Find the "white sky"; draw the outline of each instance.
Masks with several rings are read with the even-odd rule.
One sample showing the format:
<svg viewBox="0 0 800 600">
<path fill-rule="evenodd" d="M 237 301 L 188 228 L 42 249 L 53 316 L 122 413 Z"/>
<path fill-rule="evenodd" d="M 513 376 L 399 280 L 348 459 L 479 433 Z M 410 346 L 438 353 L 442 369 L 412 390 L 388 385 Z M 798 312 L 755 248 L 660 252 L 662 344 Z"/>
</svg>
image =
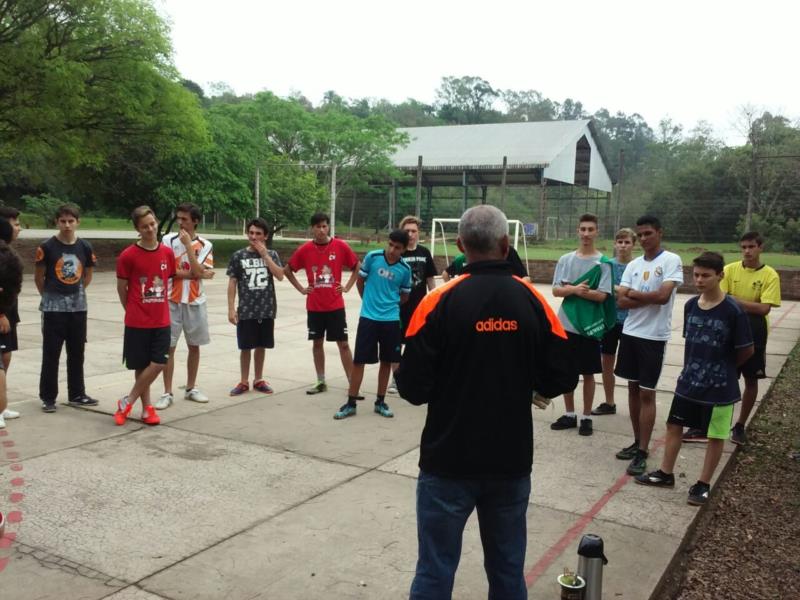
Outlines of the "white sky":
<svg viewBox="0 0 800 600">
<path fill-rule="evenodd" d="M 206 87 L 211 82 L 225 82 L 240 94 L 269 90 L 283 97 L 296 89 L 317 105 L 325 91 L 333 90 L 345 98 L 375 97 L 399 102 L 409 97 L 432 104 L 441 77 L 472 75 L 486 79 L 495 89 L 536 90 L 552 100 L 562 101 L 567 97 L 581 101 L 589 113 L 601 108 L 641 114 L 655 130 L 660 119 L 667 116 L 689 128 L 704 119 L 730 144 L 744 143 L 735 126 L 739 107 L 748 104 L 796 119 L 800 116 L 800 81 L 798 77 L 800 3 L 790 0 L 704 0 L 660 2 L 641 0 L 604 0 L 540 1 L 408 0 L 393 2 L 363 0 L 264 2 L 256 0 L 154 0 L 171 23 L 176 65 L 183 76 Z"/>
</svg>

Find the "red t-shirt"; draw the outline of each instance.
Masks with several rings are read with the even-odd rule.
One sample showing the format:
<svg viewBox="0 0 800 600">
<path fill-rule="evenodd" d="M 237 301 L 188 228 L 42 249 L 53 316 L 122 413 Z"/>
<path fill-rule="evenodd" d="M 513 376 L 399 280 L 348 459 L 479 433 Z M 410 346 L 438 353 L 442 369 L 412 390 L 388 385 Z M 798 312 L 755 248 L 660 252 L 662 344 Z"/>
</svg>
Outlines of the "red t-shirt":
<svg viewBox="0 0 800 600">
<path fill-rule="evenodd" d="M 309 284 L 313 289 L 311 293 L 307 295 L 307 310 L 317 312 L 328 312 L 344 308 L 344 300 L 341 293 L 336 291 L 337 285 L 342 284 L 342 271 L 345 266 L 352 270 L 358 262 L 357 256 L 347 243 L 336 238 L 332 238 L 327 244 L 318 244 L 312 240 L 299 247 L 290 258 L 288 265 L 294 273 L 305 268 Z"/>
<path fill-rule="evenodd" d="M 125 321 L 126 326 L 138 328 L 158 328 L 170 326 L 170 315 L 167 296 L 168 280 L 175 275 L 175 259 L 172 249 L 161 244 L 151 251 L 135 244 L 125 249 L 118 258 L 116 264 L 117 278 L 128 280 Z"/>
</svg>

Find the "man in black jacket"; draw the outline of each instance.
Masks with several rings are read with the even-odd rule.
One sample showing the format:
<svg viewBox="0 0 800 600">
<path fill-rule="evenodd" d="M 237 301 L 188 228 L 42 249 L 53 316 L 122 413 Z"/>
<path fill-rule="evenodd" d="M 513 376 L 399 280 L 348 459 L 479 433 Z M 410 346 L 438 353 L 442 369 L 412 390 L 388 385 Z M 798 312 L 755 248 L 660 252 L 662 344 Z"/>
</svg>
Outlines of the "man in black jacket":
<svg viewBox="0 0 800 600">
<path fill-rule="evenodd" d="M 572 388 L 576 382 L 565 354 L 566 334 L 553 310 L 531 285 L 513 274 L 506 258 L 509 246 L 507 219 L 496 207 L 481 204 L 466 211 L 460 220 L 457 243 L 468 259 L 465 274 L 428 294 L 414 313 L 406 333 L 408 343 L 396 377 L 401 397 L 416 405 L 429 404 L 421 442 L 417 502 L 419 557 L 410 596 L 413 600 L 450 598 L 461 551 L 462 531 L 471 512 L 477 508 L 489 587 L 489 598 L 512 600 L 528 598 L 523 573 L 527 534 L 526 527 L 533 448 L 531 401 L 535 394 L 551 399 Z"/>
</svg>

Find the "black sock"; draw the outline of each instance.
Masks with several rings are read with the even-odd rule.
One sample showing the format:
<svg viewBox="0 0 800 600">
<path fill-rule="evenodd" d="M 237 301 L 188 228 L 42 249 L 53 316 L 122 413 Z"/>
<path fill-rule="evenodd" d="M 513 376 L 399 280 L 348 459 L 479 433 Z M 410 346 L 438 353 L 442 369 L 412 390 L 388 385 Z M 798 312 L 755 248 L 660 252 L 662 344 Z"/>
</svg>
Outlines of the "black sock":
<svg viewBox="0 0 800 600">
<path fill-rule="evenodd" d="M 378 395 L 380 394 L 376 395 L 376 399 L 375 404 L 381 404 L 385 403 L 385 395 Z"/>
<path fill-rule="evenodd" d="M 356 402 L 357 396 L 348 395 L 348 400 L 347 404 L 352 406 L 356 406 Z"/>
<path fill-rule="evenodd" d="M 648 456 L 648 452 L 644 450 L 638 449 L 637 449 L 636 453 L 636 457 L 639 458 L 645 458 L 645 460 Z"/>
</svg>

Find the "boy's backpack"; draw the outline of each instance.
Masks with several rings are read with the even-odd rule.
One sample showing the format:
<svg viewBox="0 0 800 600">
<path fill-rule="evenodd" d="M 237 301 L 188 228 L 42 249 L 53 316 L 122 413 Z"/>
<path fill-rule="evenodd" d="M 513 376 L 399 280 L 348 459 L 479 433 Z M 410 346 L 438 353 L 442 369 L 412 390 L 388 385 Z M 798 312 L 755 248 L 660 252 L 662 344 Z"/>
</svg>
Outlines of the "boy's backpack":
<svg viewBox="0 0 800 600">
<path fill-rule="evenodd" d="M 594 302 L 574 295 L 564 298 L 561 306 L 569 321 L 579 334 L 589 338 L 602 339 L 606 332 L 612 329 L 616 323 L 616 307 L 615 296 L 613 290 L 602 303 Z M 592 290 L 596 290 L 601 280 L 603 268 L 613 269 L 611 262 L 607 257 L 601 256 L 600 263 L 575 280 L 571 285 L 577 285 L 585 281 Z M 611 279 L 613 283 L 613 270 Z"/>
</svg>

